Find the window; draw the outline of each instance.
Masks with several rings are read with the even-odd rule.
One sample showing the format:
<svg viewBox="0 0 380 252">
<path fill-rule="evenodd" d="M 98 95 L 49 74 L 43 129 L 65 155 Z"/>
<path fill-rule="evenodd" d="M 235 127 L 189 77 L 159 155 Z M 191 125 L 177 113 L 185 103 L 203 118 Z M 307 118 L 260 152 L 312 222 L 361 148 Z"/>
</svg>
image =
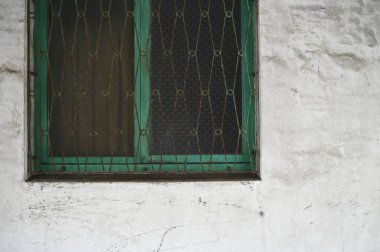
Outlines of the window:
<svg viewBox="0 0 380 252">
<path fill-rule="evenodd" d="M 30 79 L 29 91 L 30 123 L 30 171 L 31 175 L 48 174 L 69 174 L 73 175 L 96 174 L 126 175 L 132 178 L 144 177 L 187 178 L 249 177 L 257 173 L 257 74 L 255 61 L 257 2 L 253 0 L 205 0 L 197 1 L 175 0 L 35 0 L 32 8 L 34 14 L 30 22 L 33 45 L 31 67 L 33 75 Z"/>
</svg>

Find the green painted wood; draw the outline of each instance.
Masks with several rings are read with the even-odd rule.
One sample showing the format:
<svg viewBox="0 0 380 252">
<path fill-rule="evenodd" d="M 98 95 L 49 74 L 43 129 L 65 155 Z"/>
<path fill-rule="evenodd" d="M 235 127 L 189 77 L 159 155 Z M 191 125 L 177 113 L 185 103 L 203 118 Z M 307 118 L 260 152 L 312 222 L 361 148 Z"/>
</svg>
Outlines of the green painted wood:
<svg viewBox="0 0 380 252">
<path fill-rule="evenodd" d="M 223 162 L 246 162 L 247 160 L 245 156 L 241 154 L 241 155 L 230 154 L 222 155 L 211 155 L 201 154 L 199 155 L 152 155 L 151 157 L 154 162 L 172 163 L 176 162 L 183 163 L 202 163 Z"/>
<path fill-rule="evenodd" d="M 214 162 L 218 163 L 223 162 L 247 162 L 244 155 L 238 155 L 231 154 L 227 155 L 177 155 L 179 156 L 169 155 L 165 156 L 165 163 L 176 163 L 177 161 L 181 163 L 210 163 Z M 112 162 L 121 163 L 141 163 L 139 159 L 135 159 L 134 157 L 50 157 L 45 160 L 48 163 L 70 163 L 74 164 L 77 163 L 81 164 L 90 163 L 108 163 Z M 154 163 L 159 163 L 163 162 L 160 155 L 152 155 L 148 162 L 144 162 L 145 164 Z"/>
<path fill-rule="evenodd" d="M 135 120 L 138 120 L 138 127 L 135 131 L 135 140 L 137 137 L 136 150 L 137 148 L 136 158 L 143 163 L 148 162 L 149 152 L 149 143 L 148 138 L 149 132 L 148 123 L 149 119 L 150 83 L 149 75 L 150 53 L 149 31 L 150 21 L 150 0 L 140 0 L 139 3 L 135 5 L 136 27 L 137 34 L 135 34 L 138 45 L 135 45 L 135 57 L 137 56 L 139 65 L 137 66 L 138 70 L 136 78 L 136 116 Z"/>
<path fill-rule="evenodd" d="M 41 143 L 42 141 L 41 148 L 41 157 L 42 161 L 46 160 L 48 156 L 48 99 L 47 82 L 48 76 L 47 71 L 48 49 L 48 29 L 41 29 L 40 36 L 40 75 L 40 85 L 41 101 L 40 99 L 41 107 Z M 40 25 L 44 27 L 48 27 L 48 9 L 47 0 L 41 0 L 40 10 L 39 8 L 40 16 Z"/>
<path fill-rule="evenodd" d="M 255 58 L 257 57 L 256 52 L 256 45 L 255 43 L 257 34 L 256 32 L 257 26 L 256 21 L 257 23 L 256 8 L 257 0 L 252 0 L 252 4 L 250 10 L 250 23 L 252 27 L 250 29 L 249 39 L 248 40 L 250 45 L 248 49 L 249 55 L 250 55 L 248 61 L 250 72 L 253 77 L 251 80 L 251 100 L 252 104 L 251 109 L 249 112 L 249 124 L 246 126 L 249 130 L 249 144 L 251 153 L 250 160 L 251 164 L 255 171 L 257 170 L 256 163 L 258 152 L 257 154 L 256 137 L 257 137 L 256 130 L 256 109 L 257 103 L 256 98 L 258 95 L 256 87 L 257 83 L 258 74 Z"/>
<path fill-rule="evenodd" d="M 242 113 L 242 117 L 243 153 L 254 168 L 255 165 L 255 114 L 255 93 L 254 80 L 255 76 L 254 59 L 255 55 L 254 50 L 254 11 L 254 0 L 242 0 L 241 7 L 241 36 L 242 72 L 242 94 L 243 100 Z"/>
<path fill-rule="evenodd" d="M 41 28 L 40 21 L 40 1 L 37 1 L 34 7 L 35 9 L 35 14 L 33 32 L 33 44 L 34 66 L 33 73 L 34 71 L 33 86 L 34 95 L 33 106 L 34 106 L 33 113 L 33 125 L 34 129 L 33 140 L 33 165 L 38 166 L 41 161 L 40 152 L 41 135 L 40 134 L 40 94 L 39 90 L 40 84 L 40 77 L 39 73 L 40 63 L 40 50 L 39 46 L 40 42 L 40 30 L 45 28 Z"/>
<path fill-rule="evenodd" d="M 39 161 L 44 162 L 48 156 L 48 141 L 47 108 L 47 29 L 48 25 L 47 8 L 47 4 L 46 0 L 40 0 L 36 2 L 35 10 L 34 47 L 34 71 L 36 74 L 34 80 L 34 91 L 35 95 L 34 106 L 34 155 Z"/>
<path fill-rule="evenodd" d="M 140 29 L 140 15 L 141 9 L 140 2 L 135 1 L 134 12 L 134 25 L 135 29 L 134 36 L 134 67 L 135 71 L 134 78 L 135 85 L 134 96 L 134 104 L 135 102 L 134 111 L 134 158 L 140 156 L 140 126 L 140 97 L 141 97 L 140 92 L 141 81 L 140 78 L 140 54 L 139 49 L 140 41 L 139 37 Z"/>
<path fill-rule="evenodd" d="M 136 163 L 138 164 L 131 164 L 134 168 L 130 173 L 137 172 L 157 172 L 155 173 L 164 172 L 205 172 L 199 164 L 144 164 Z M 85 172 L 89 173 L 94 172 L 105 172 L 103 164 L 89 163 L 79 165 L 79 171 L 77 164 L 55 164 L 54 170 L 57 172 L 83 173 Z M 212 163 L 214 164 L 209 164 L 209 168 L 208 172 L 221 172 L 230 171 L 235 172 L 252 171 L 251 165 L 247 163 Z M 125 163 L 113 163 L 111 169 L 106 172 L 127 172 Z M 53 168 L 51 164 L 41 164 L 36 171 L 43 172 L 51 172 Z"/>
<path fill-rule="evenodd" d="M 251 26 L 249 30 L 248 45 L 249 45 L 247 49 L 249 57 L 248 60 L 248 65 L 251 78 L 250 79 L 251 96 L 250 100 L 251 104 L 250 111 L 248 113 L 249 122 L 247 125 L 249 142 L 250 156 L 250 160 L 252 167 L 256 167 L 253 169 L 256 170 L 257 151 L 256 140 L 256 99 L 257 95 L 256 84 L 257 73 L 256 69 L 255 60 L 256 55 L 255 50 L 256 44 L 255 46 L 256 28 L 256 6 L 255 4 L 256 0 L 251 0 L 250 11 L 250 21 L 249 23 Z"/>
</svg>

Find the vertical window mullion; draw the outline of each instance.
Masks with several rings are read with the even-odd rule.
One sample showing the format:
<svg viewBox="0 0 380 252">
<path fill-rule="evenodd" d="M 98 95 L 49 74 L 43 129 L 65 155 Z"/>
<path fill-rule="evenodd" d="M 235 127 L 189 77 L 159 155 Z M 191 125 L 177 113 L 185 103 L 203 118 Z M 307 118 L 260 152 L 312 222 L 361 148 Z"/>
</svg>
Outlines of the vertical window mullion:
<svg viewBox="0 0 380 252">
<path fill-rule="evenodd" d="M 135 97 L 136 101 L 135 106 L 136 106 L 135 121 L 135 156 L 137 162 L 146 163 L 148 162 L 149 153 L 149 149 L 148 145 L 149 141 L 149 128 L 148 122 L 150 102 L 150 87 L 149 72 L 150 46 L 149 37 L 150 15 L 150 0 L 142 0 L 140 1 L 136 1 L 135 12 L 135 21 L 136 25 L 135 38 L 135 58 L 136 80 Z"/>
</svg>

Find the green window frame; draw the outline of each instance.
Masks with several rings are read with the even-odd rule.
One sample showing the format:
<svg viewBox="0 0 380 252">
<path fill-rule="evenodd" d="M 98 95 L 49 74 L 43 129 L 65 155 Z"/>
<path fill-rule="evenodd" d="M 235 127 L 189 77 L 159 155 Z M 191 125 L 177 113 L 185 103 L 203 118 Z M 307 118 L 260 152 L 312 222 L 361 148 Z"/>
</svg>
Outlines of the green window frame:
<svg viewBox="0 0 380 252">
<path fill-rule="evenodd" d="M 241 57 L 242 85 L 242 125 L 238 133 L 242 135 L 242 154 L 218 154 L 208 155 L 204 154 L 188 155 L 150 155 L 149 150 L 149 136 L 148 118 L 150 103 L 149 65 L 150 45 L 149 33 L 150 19 L 150 0 L 135 1 L 135 26 L 134 43 L 140 45 L 135 47 L 135 72 L 139 72 L 135 77 L 135 107 L 136 111 L 134 121 L 134 157 L 111 157 L 103 156 L 81 157 L 49 157 L 48 114 L 48 71 L 47 67 L 48 53 L 48 0 L 37 0 L 34 5 L 33 32 L 33 74 L 33 97 L 30 103 L 33 108 L 30 121 L 30 152 L 31 162 L 30 175 L 49 174 L 128 174 L 134 179 L 141 175 L 147 178 L 162 174 L 167 178 L 185 177 L 200 178 L 207 174 L 211 179 L 220 177 L 227 178 L 250 178 L 258 174 L 258 134 L 257 125 L 258 117 L 257 112 L 258 96 L 257 69 L 256 53 L 257 47 L 257 0 L 236 0 L 241 2 L 241 48 L 239 52 Z"/>
</svg>

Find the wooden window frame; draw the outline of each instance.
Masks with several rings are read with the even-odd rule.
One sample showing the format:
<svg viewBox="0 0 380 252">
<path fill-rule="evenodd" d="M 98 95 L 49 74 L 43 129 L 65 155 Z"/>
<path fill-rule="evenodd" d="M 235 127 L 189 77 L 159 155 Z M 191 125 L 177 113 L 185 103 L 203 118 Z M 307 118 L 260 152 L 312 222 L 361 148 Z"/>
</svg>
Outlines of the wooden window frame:
<svg viewBox="0 0 380 252">
<path fill-rule="evenodd" d="M 33 109 L 31 121 L 32 127 L 29 139 L 31 148 L 29 176 L 46 175 L 69 175 L 73 178 L 80 174 L 106 174 L 119 175 L 123 174 L 132 179 L 167 178 L 173 179 L 180 178 L 189 179 L 205 178 L 209 179 L 258 178 L 258 119 L 257 110 L 258 104 L 257 61 L 255 61 L 257 48 L 256 42 L 257 36 L 256 30 L 257 24 L 257 1 L 251 0 L 241 0 L 241 38 L 242 90 L 242 126 L 240 130 L 242 134 L 242 154 L 184 155 L 149 155 L 147 134 L 149 127 L 142 127 L 148 123 L 150 95 L 149 72 L 148 72 L 150 49 L 149 39 L 150 5 L 149 0 L 140 0 L 135 3 L 135 20 L 141 20 L 135 23 L 135 29 L 134 43 L 141 45 L 135 47 L 135 71 L 138 67 L 139 74 L 136 78 L 135 95 L 136 99 L 147 98 L 142 102 L 136 101 L 135 108 L 140 116 L 134 119 L 135 126 L 134 157 L 49 157 L 48 138 L 48 110 L 47 106 L 48 98 L 47 92 L 48 24 L 48 0 L 38 0 L 34 10 L 33 45 L 34 64 L 33 100 L 31 104 Z"/>
</svg>

